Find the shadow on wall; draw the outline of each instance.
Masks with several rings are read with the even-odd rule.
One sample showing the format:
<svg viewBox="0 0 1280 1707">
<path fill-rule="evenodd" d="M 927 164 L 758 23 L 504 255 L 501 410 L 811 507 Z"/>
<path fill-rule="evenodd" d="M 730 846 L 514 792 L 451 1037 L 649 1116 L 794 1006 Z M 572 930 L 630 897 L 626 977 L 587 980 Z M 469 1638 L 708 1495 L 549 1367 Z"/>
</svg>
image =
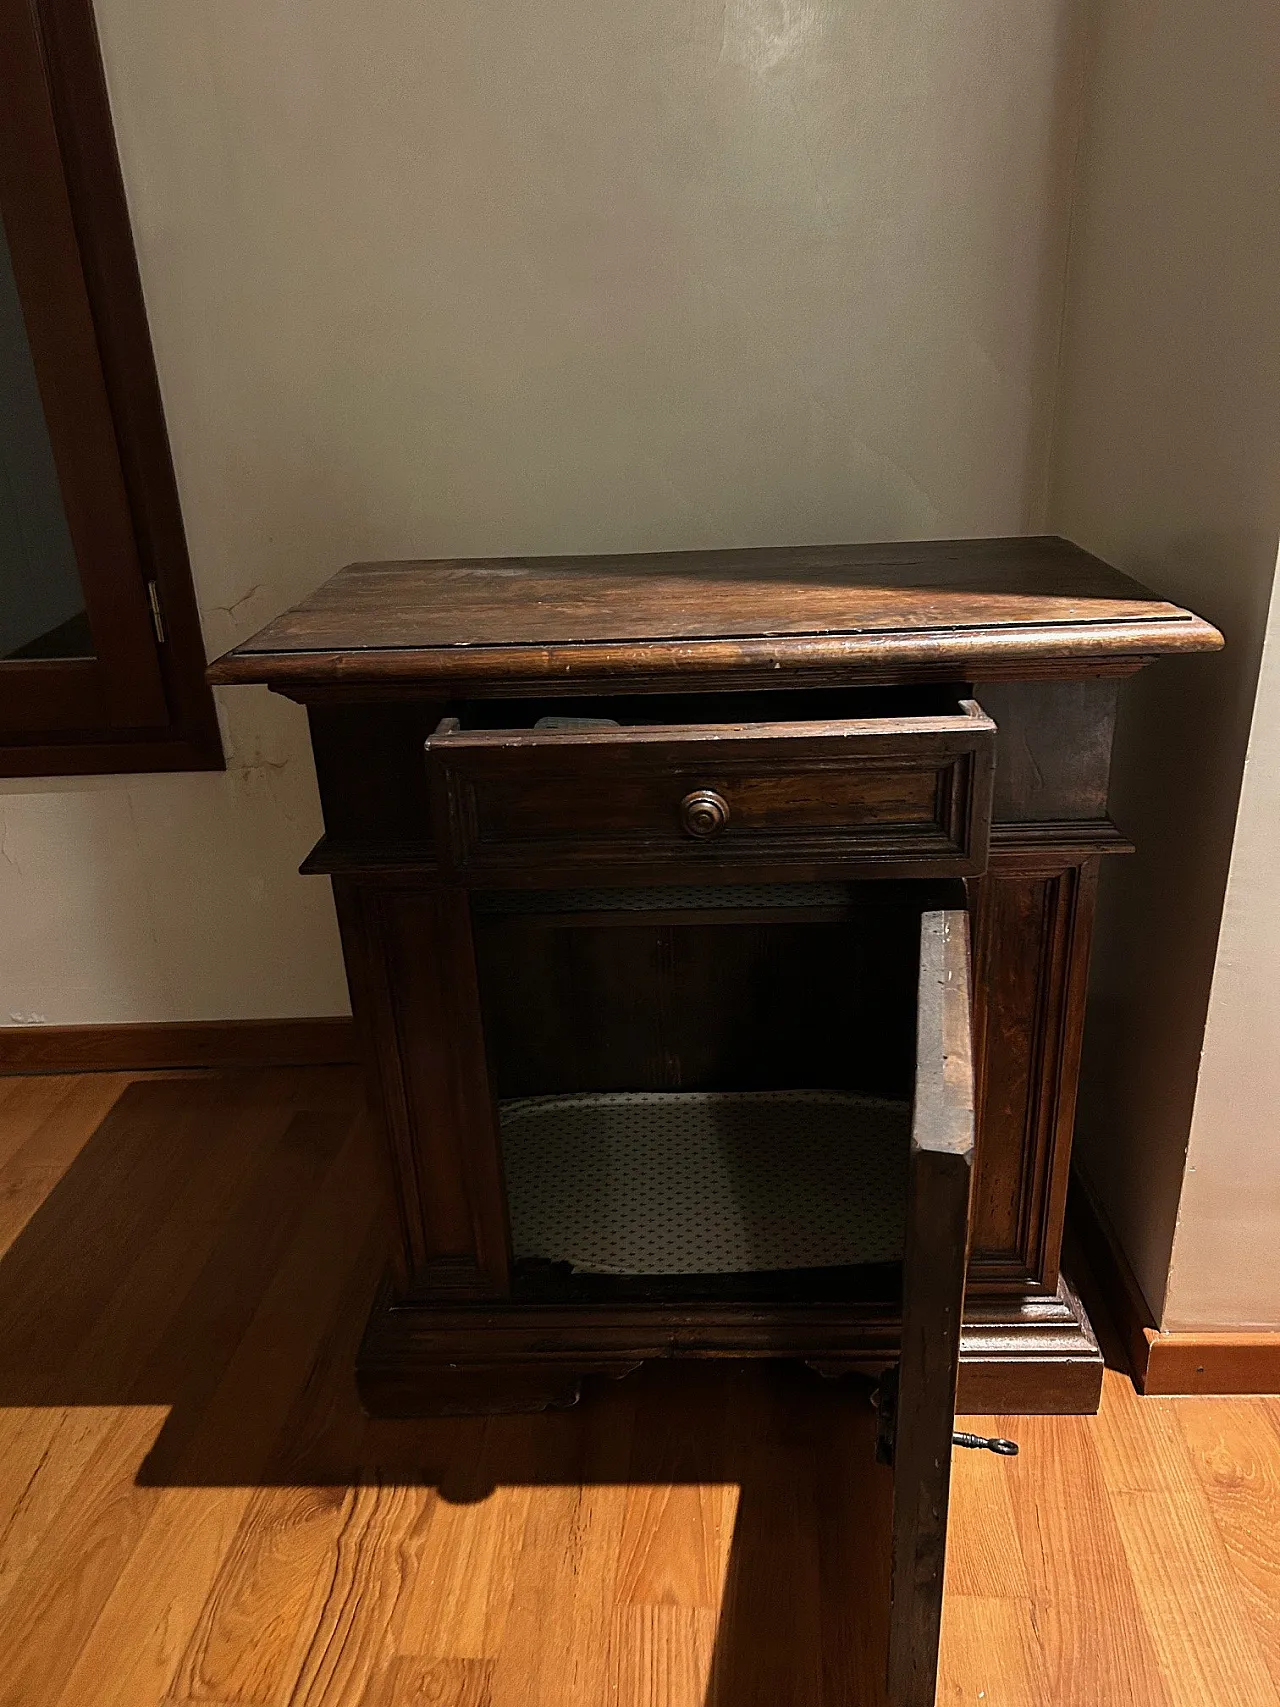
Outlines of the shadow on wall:
<svg viewBox="0 0 1280 1707">
<path fill-rule="evenodd" d="M 1197 565 L 1203 586 L 1180 585 L 1177 573 L 1140 565 L 1131 570 L 1168 597 L 1185 600 L 1224 631 L 1225 652 L 1158 662 L 1122 685 L 1108 811 L 1138 846 L 1134 857 L 1104 862 L 1081 1074 L 1077 1153 L 1112 1217 L 1157 1322 L 1161 1319 L 1271 587 L 1270 573 L 1244 582 L 1220 539 L 1178 541 L 1169 551 L 1179 561 Z M 1238 557 L 1259 556 L 1251 542 L 1229 541 Z M 1210 567 L 1223 563 L 1217 598 Z M 1274 549 L 1263 548 L 1262 561 L 1274 561 Z"/>
</svg>

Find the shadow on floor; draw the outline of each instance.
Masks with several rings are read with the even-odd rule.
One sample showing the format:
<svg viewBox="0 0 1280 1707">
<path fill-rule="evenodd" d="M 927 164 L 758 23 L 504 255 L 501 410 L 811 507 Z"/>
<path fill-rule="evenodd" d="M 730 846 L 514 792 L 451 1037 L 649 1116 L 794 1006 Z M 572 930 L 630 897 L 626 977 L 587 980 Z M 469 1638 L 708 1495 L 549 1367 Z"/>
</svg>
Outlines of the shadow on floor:
<svg viewBox="0 0 1280 1707">
<path fill-rule="evenodd" d="M 864 1385 L 826 1382 L 803 1368 L 783 1364 L 651 1365 L 622 1382 L 595 1381 L 575 1410 L 524 1417 L 378 1421 L 362 1415 L 352 1379 L 356 1347 L 383 1262 L 384 1216 L 375 1145 L 364 1122 L 357 1078 L 343 1069 L 143 1080 L 129 1086 L 0 1262 L 0 1405 L 171 1407 L 136 1479 L 159 1486 L 337 1486 L 375 1482 L 434 1486 L 448 1502 L 478 1501 L 497 1485 L 546 1487 L 734 1485 L 739 1491 L 707 1704 L 880 1702 L 886 1634 L 890 1476 L 873 1462 L 874 1424 Z"/>
</svg>

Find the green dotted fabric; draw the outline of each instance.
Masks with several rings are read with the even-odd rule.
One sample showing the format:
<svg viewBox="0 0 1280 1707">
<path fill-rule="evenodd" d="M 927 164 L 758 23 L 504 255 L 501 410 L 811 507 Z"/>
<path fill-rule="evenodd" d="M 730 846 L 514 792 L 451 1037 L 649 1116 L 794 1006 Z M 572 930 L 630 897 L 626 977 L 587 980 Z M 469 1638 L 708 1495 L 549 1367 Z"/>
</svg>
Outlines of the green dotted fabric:
<svg viewBox="0 0 1280 1707">
<path fill-rule="evenodd" d="M 851 886 L 840 884 L 753 885 L 727 884 L 698 886 L 656 886 L 645 888 L 610 888 L 514 891 L 478 891 L 473 894 L 473 908 L 482 915 L 588 911 L 630 912 L 758 908 L 806 908 L 848 904 Z"/>
<path fill-rule="evenodd" d="M 747 1093 L 683 1092 L 580 1094 L 511 1100 L 501 1103 L 502 1141 L 515 1257 L 567 1262 L 581 1272 L 615 1275 L 734 1274 L 896 1261 L 902 1257 L 910 1115 L 907 1103 L 832 1091 L 800 1091 Z"/>
</svg>

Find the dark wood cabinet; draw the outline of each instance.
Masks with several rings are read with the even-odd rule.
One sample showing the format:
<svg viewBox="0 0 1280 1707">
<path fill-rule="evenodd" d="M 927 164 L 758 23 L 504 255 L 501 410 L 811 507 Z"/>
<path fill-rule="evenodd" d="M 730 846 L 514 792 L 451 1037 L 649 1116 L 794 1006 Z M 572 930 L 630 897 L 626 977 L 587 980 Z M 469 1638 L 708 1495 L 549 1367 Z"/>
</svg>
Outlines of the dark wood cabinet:
<svg viewBox="0 0 1280 1707">
<path fill-rule="evenodd" d="M 887 1660 L 888 1694 L 895 1707 L 932 1707 L 936 1696 L 953 1438 L 962 1318 L 970 1235 L 976 1116 L 973 1073 L 970 934 L 964 909 L 927 913 L 921 918 L 914 1082 L 902 1265 L 900 1355 L 880 1381 L 878 1455 L 893 1467 L 889 1638 Z"/>
<path fill-rule="evenodd" d="M 332 877 L 355 1011 L 390 1157 L 399 1225 L 393 1271 L 368 1329 L 359 1372 L 366 1403 L 385 1412 L 534 1407 L 571 1401 L 584 1373 L 621 1374 L 649 1357 L 791 1355 L 830 1375 L 900 1363 L 907 1384 L 912 1275 L 931 1321 L 968 1279 L 960 1355 L 961 1403 L 979 1411 L 1094 1409 L 1102 1366 L 1090 1326 L 1058 1268 L 1096 884 L 1103 858 L 1129 850 L 1105 811 L 1117 682 L 1161 655 L 1216 647 L 1216 631 L 1063 540 L 1034 539 L 601 558 L 355 565 L 213 667 L 216 682 L 261 682 L 307 705 L 327 833 L 303 869 Z M 921 1161 L 921 1088 L 944 1072 L 938 1042 L 917 1011 L 922 918 L 962 919 L 973 946 L 972 1036 L 966 990 L 964 1054 L 977 1116 L 971 1199 L 967 1163 Z M 718 1258 L 637 1259 L 625 1229 L 670 1203 L 659 1251 L 696 1192 L 714 1206 L 727 1168 L 744 1223 Z M 930 1170 L 965 1182 L 937 1210 L 958 1279 L 937 1256 L 912 1268 L 912 1239 L 925 1239 Z M 887 1255 L 846 1207 L 880 1193 L 901 1225 Z M 865 1186 L 847 1172 L 860 1145 L 868 1156 Z"/>
</svg>

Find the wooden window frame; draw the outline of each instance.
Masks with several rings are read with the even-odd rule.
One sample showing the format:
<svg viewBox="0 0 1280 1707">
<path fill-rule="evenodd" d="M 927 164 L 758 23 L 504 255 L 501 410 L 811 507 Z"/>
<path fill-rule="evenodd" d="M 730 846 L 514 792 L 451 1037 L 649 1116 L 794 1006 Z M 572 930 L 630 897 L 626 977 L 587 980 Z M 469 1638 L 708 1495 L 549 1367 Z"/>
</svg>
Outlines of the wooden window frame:
<svg viewBox="0 0 1280 1707">
<path fill-rule="evenodd" d="M 95 658 L 0 660 L 0 775 L 21 776 L 220 769 L 225 765 L 212 693 L 205 680 L 205 654 L 91 0 L 0 0 L 0 203 L 96 652 Z"/>
</svg>

